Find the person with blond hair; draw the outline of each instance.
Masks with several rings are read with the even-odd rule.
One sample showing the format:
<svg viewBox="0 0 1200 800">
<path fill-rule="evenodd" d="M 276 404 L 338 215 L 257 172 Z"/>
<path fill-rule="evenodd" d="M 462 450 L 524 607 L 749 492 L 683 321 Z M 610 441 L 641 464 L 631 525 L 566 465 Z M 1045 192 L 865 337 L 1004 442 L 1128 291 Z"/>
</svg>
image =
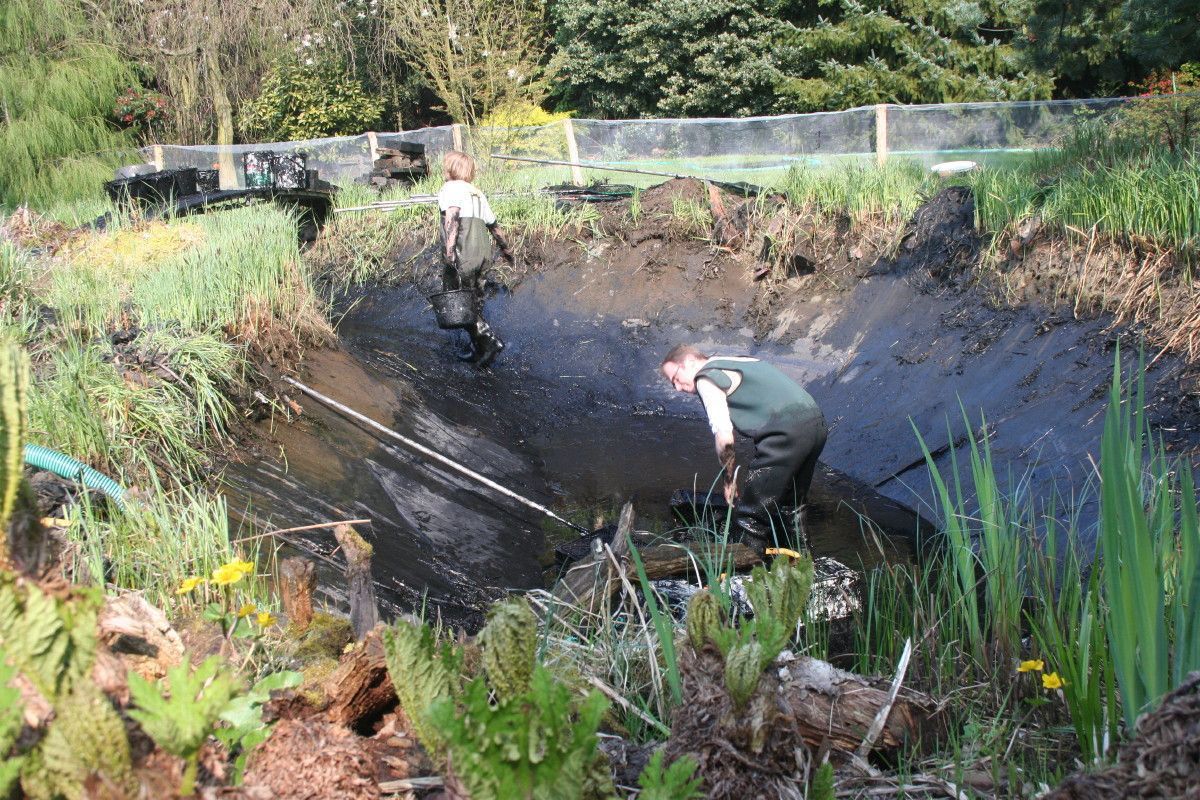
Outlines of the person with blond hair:
<svg viewBox="0 0 1200 800">
<path fill-rule="evenodd" d="M 724 497 L 735 508 L 734 527 L 745 542 L 762 550 L 773 542 L 780 546 L 795 533 L 796 544 L 806 548 L 802 511 L 827 434 L 825 419 L 815 401 L 806 390 L 773 365 L 751 357 L 707 355 L 692 345 L 678 345 L 665 356 L 659 369 L 677 391 L 699 395 L 706 409 L 719 461 L 724 468 Z M 736 480 L 734 431 L 753 439 L 755 451 L 740 499 Z"/>
<path fill-rule="evenodd" d="M 504 344 L 483 317 L 483 293 L 486 269 L 492 262 L 492 239 L 499 248 L 501 256 L 511 265 L 516 263 L 512 250 L 484 194 L 472 184 L 476 169 L 475 161 L 465 152 L 451 150 L 443 156 L 444 183 L 437 196 L 441 219 L 443 250 L 443 287 L 445 291 L 463 288 L 473 291 L 476 319 L 468 329 L 471 340 L 471 350 L 459 356 L 464 359 L 485 367 L 503 350 Z"/>
</svg>

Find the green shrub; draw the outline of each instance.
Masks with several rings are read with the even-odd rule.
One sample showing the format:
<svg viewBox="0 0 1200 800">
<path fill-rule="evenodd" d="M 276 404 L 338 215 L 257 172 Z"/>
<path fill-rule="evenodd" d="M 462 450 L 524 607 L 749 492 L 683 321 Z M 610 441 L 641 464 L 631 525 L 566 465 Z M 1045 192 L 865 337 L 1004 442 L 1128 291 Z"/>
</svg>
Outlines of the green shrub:
<svg viewBox="0 0 1200 800">
<path fill-rule="evenodd" d="M 362 84 L 349 73 L 340 62 L 323 59 L 308 63 L 290 57 L 278 63 L 264 80 L 259 95 L 242 109 L 239 118 L 241 127 L 246 134 L 261 141 L 286 141 L 359 134 L 371 129 L 379 122 L 384 110 L 384 100 L 368 94 Z"/>
</svg>

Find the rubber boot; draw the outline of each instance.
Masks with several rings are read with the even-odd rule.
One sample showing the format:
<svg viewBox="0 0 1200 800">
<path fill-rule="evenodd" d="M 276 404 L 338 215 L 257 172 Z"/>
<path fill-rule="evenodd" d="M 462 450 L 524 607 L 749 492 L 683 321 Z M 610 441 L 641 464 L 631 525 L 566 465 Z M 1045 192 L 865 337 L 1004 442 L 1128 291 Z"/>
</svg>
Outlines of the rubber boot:
<svg viewBox="0 0 1200 800">
<path fill-rule="evenodd" d="M 758 518 L 739 509 L 734 518 L 730 538 L 739 541 L 756 552 L 760 556 L 764 556 L 767 548 L 772 546 L 773 538 L 771 527 Z"/>
<path fill-rule="evenodd" d="M 504 348 L 504 344 L 495 333 L 489 330 L 482 338 L 482 343 L 478 350 L 478 356 L 476 360 L 476 364 L 481 367 L 487 367 Z"/>
<path fill-rule="evenodd" d="M 474 362 L 477 357 L 478 347 L 475 342 L 475 336 L 472 332 L 465 348 L 460 350 L 456 354 L 456 358 L 461 361 L 466 362 Z M 461 337 L 455 341 L 461 343 Z"/>
<path fill-rule="evenodd" d="M 487 367 L 504 348 L 504 344 L 495 333 L 487 322 L 480 318 L 473 329 L 472 338 L 475 354 L 475 363 L 481 367 Z"/>
</svg>

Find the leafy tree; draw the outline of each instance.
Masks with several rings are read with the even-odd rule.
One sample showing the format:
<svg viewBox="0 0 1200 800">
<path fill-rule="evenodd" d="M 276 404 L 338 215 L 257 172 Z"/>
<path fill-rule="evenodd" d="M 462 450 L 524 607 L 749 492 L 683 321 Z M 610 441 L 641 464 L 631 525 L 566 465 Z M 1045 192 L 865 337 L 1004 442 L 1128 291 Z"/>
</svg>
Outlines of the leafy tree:
<svg viewBox="0 0 1200 800">
<path fill-rule="evenodd" d="M 977 0 L 827 0 L 832 14 L 789 35 L 789 76 L 781 89 L 793 111 L 811 111 L 846 108 L 877 103 L 927 103 L 1043 99 L 1049 98 L 1052 84 L 1046 73 L 1028 68 L 1012 42 L 1021 22 L 1021 3 Z"/>
<path fill-rule="evenodd" d="M 0 205 L 30 204 L 43 207 L 55 201 L 71 200 L 97 191 L 100 181 L 111 178 L 121 150 L 132 149 L 132 138 L 118 131 L 107 118 L 119 93 L 136 81 L 130 64 L 93 37 L 82 4 L 73 0 L 2 0 L 0 10 Z"/>
<path fill-rule="evenodd" d="M 236 108 L 255 94 L 259 83 L 282 52 L 299 49 L 304 33 L 315 25 L 326 0 L 258 0 L 252 4 L 235 0 L 94 0 L 94 13 L 113 42 L 120 42 L 123 50 L 150 71 L 159 89 L 170 99 L 175 138 L 185 143 L 206 142 L 228 145 L 234 142 Z M 233 173 L 232 155 L 222 159 L 222 172 Z"/>
<path fill-rule="evenodd" d="M 664 0 L 654 3 L 631 3 L 626 0 L 599 0 L 590 4 L 560 0 L 552 5 L 557 51 L 551 61 L 559 80 L 554 97 L 560 107 L 576 108 L 582 115 L 606 118 L 672 116 L 742 116 L 771 113 L 776 101 L 775 87 L 781 76 L 773 46 L 786 25 L 779 15 L 779 5 L 771 0 Z"/>
<path fill-rule="evenodd" d="M 266 77 L 257 98 L 243 106 L 240 116 L 241 127 L 252 138 L 261 141 L 299 140 L 340 135 L 354 135 L 373 128 L 380 119 L 384 105 L 382 98 L 368 94 L 361 83 L 348 73 L 342 64 L 332 58 L 300 60 L 290 56 L 281 60 Z"/>
<path fill-rule="evenodd" d="M 384 26 L 383 41 L 433 88 L 453 121 L 470 124 L 502 107 L 523 101 L 540 103 L 546 90 L 540 76 L 546 39 L 544 0 L 382 0 Z"/>
<path fill-rule="evenodd" d="M 1124 46 L 1131 34 L 1123 10 L 1126 0 L 1034 0 L 1028 23 L 1026 47 L 1028 57 L 1037 68 L 1048 70 L 1055 75 L 1057 92 L 1061 95 L 1083 97 L 1115 94 L 1127 83 L 1141 77 L 1145 72 Z"/>
<path fill-rule="evenodd" d="M 1188 60 L 1195 60 L 1200 53 L 1200 11 L 1195 0 L 1126 0 L 1125 13 L 1129 21 L 1132 53 L 1147 66 L 1154 68 L 1174 68 Z"/>
</svg>

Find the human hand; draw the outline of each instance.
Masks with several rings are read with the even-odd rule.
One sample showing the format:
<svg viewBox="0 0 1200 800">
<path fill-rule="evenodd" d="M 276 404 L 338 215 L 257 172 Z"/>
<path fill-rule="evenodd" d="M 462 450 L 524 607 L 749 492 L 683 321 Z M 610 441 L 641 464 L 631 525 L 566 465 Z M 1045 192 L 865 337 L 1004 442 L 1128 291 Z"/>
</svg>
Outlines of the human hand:
<svg viewBox="0 0 1200 800">
<path fill-rule="evenodd" d="M 738 496 L 738 489 L 736 480 L 727 478 L 724 485 L 723 490 L 724 497 L 728 506 L 733 506 L 735 503 Z"/>
<path fill-rule="evenodd" d="M 721 432 L 715 434 L 714 441 L 717 454 L 720 462 L 729 469 L 733 470 L 729 463 L 734 459 L 734 437 L 732 432 Z"/>
</svg>

